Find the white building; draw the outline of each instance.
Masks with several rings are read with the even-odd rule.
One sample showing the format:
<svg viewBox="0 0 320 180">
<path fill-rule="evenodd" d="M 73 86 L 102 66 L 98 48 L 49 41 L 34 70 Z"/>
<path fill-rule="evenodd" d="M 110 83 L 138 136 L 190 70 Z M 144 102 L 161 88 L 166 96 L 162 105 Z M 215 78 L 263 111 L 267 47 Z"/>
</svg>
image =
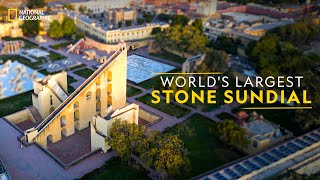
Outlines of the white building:
<svg viewBox="0 0 320 180">
<path fill-rule="evenodd" d="M 200 2 L 198 6 L 197 7 L 197 13 L 205 16 L 210 16 L 216 13 L 217 8 L 218 0 L 207 0 L 209 1 Z"/>
<path fill-rule="evenodd" d="M 158 23 L 143 25 L 133 26 L 116 29 L 109 28 L 111 27 L 107 25 L 102 26 L 95 21 L 97 20 L 87 17 L 89 16 L 83 15 L 79 15 L 75 13 L 67 13 L 66 15 L 71 18 L 75 20 L 75 25 L 76 23 L 77 28 L 98 39 L 99 39 L 106 43 L 117 43 L 121 41 L 127 41 L 125 42 L 132 41 L 146 39 L 150 37 L 153 29 L 158 27 L 162 29 L 168 28 L 170 24 L 164 23 Z"/>
<path fill-rule="evenodd" d="M 81 6 L 85 6 L 88 10 L 90 10 L 94 13 L 101 13 L 110 9 L 118 8 L 122 8 L 129 7 L 131 2 L 131 0 L 93 0 L 89 0 L 83 1 L 79 0 L 79 1 L 71 3 L 71 4 L 75 6 L 76 11 L 79 11 L 79 7 Z"/>
</svg>

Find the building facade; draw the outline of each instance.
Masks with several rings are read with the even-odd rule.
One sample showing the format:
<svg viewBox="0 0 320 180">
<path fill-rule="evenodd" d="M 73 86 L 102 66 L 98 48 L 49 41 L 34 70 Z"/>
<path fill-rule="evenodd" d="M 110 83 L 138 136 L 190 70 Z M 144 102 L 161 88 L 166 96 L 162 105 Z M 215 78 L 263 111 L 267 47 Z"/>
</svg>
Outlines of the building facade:
<svg viewBox="0 0 320 180">
<path fill-rule="evenodd" d="M 95 20 L 88 17 L 84 15 L 78 15 L 74 13 L 70 13 L 66 15 L 74 20 L 76 25 L 78 29 L 83 31 L 88 34 L 106 43 L 117 43 L 121 41 L 127 41 L 125 42 L 140 40 L 149 38 L 154 28 L 161 28 L 161 31 L 162 30 L 169 27 L 169 24 L 165 23 L 149 24 L 145 25 L 133 26 L 124 28 L 114 29 L 109 29 L 109 27 L 103 27 L 98 25 Z"/>
</svg>

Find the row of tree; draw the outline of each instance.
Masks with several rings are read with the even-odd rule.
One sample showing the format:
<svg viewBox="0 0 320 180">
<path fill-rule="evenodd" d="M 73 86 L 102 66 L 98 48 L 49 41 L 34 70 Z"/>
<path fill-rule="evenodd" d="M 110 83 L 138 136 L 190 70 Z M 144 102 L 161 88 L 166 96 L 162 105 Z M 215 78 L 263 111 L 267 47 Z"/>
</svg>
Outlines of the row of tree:
<svg viewBox="0 0 320 180">
<path fill-rule="evenodd" d="M 314 68 L 320 66 L 320 57 L 315 54 L 306 54 L 294 45 L 298 43 L 297 40 L 302 44 L 309 42 L 311 37 L 313 37 L 319 33 L 319 27 L 315 25 L 313 27 L 305 28 L 300 27 L 309 27 L 303 22 L 299 22 L 297 23 L 280 29 L 263 37 L 259 42 L 249 44 L 247 51 L 247 53 L 253 61 L 257 63 L 256 69 L 259 74 L 264 77 L 273 76 L 289 76 L 296 75 L 303 76 L 301 87 L 293 87 L 296 92 L 301 94 L 303 89 L 308 91 L 308 99 L 312 100 L 313 111 L 305 110 L 300 110 L 292 111 L 291 122 L 299 127 L 297 130 L 303 132 L 313 128 L 319 127 L 320 123 L 320 99 L 320 78 L 318 73 Z M 311 30 L 308 28 L 316 29 L 318 30 Z M 316 32 L 316 34 L 312 34 Z"/>
<path fill-rule="evenodd" d="M 198 54 L 202 52 L 205 52 L 208 41 L 207 37 L 205 37 L 199 29 L 193 26 L 189 25 L 181 26 L 183 25 L 175 25 L 171 27 L 166 31 L 162 31 L 157 34 L 155 38 L 155 42 L 156 46 L 162 49 L 170 49 L 175 50 L 180 52 L 184 52 L 194 54 Z"/>
<path fill-rule="evenodd" d="M 58 38 L 66 37 L 70 37 L 77 32 L 77 28 L 73 20 L 69 18 L 64 18 L 63 22 L 61 23 L 58 22 L 60 21 L 54 20 L 50 23 L 50 28 L 48 34 L 51 38 L 60 39 Z"/>
<path fill-rule="evenodd" d="M 131 154 L 135 154 L 150 167 L 162 173 L 168 173 L 174 176 L 179 175 L 190 167 L 190 162 L 187 156 L 183 141 L 179 139 L 178 135 L 162 134 L 157 133 L 159 132 L 153 132 L 147 136 L 145 127 L 137 124 L 131 124 L 125 121 L 117 120 L 113 124 L 110 133 L 110 137 L 105 141 L 111 146 L 113 150 L 117 151 L 123 160 L 129 161 Z"/>
<path fill-rule="evenodd" d="M 225 120 L 221 122 L 216 124 L 212 127 L 211 132 L 221 140 L 223 143 L 232 147 L 239 148 L 241 149 L 246 147 L 249 143 L 249 141 L 246 136 L 246 130 L 243 128 L 239 126 L 232 120 Z"/>
</svg>

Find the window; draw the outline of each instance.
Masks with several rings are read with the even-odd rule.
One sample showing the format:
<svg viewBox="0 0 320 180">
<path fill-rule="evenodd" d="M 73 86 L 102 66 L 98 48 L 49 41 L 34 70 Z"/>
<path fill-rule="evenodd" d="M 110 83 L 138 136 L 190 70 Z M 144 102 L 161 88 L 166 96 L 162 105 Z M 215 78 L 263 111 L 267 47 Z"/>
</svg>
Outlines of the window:
<svg viewBox="0 0 320 180">
<path fill-rule="evenodd" d="M 50 105 L 53 105 L 53 102 L 52 95 L 50 95 Z"/>
<path fill-rule="evenodd" d="M 86 99 L 89 100 L 90 100 L 92 95 L 91 91 L 89 91 L 86 95 Z"/>
</svg>

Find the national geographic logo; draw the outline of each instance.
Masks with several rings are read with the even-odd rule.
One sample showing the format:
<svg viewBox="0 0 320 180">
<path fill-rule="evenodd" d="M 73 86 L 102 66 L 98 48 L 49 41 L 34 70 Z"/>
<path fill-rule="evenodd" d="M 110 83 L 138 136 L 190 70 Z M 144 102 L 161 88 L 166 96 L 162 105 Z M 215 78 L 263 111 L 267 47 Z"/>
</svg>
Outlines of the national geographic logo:
<svg viewBox="0 0 320 180">
<path fill-rule="evenodd" d="M 24 10 L 12 9 L 8 9 L 8 20 L 9 22 L 17 20 L 50 20 L 50 16 L 46 15 L 45 14 L 43 10 Z"/>
</svg>

